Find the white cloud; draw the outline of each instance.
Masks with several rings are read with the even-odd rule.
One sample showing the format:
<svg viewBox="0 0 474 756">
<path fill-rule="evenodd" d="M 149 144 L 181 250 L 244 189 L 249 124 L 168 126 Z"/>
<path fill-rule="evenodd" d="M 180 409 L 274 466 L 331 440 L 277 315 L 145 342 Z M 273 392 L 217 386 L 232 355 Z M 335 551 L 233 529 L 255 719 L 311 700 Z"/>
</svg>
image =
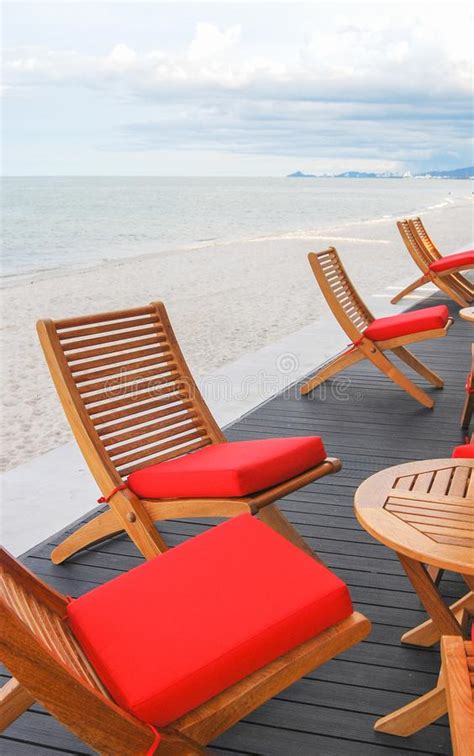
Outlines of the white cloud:
<svg viewBox="0 0 474 756">
<path fill-rule="evenodd" d="M 213 24 L 204 22 L 199 22 L 196 27 L 195 37 L 190 44 L 188 54 L 189 60 L 194 61 L 200 61 L 215 57 L 224 55 L 229 52 L 235 47 L 239 40 L 241 32 L 240 24 L 233 26 L 222 32 Z"/>
<path fill-rule="evenodd" d="M 296 60 L 285 61 L 276 56 L 245 54 L 240 26 L 234 25 L 221 31 L 215 24 L 199 22 L 196 26 L 195 35 L 186 48 L 171 52 L 158 49 L 140 52 L 121 41 L 103 55 L 84 54 L 78 51 L 33 49 L 7 51 L 4 69 L 7 82 L 12 86 L 38 86 L 50 83 L 71 83 L 94 87 L 109 86 L 111 82 L 128 93 L 152 95 L 166 94 L 170 85 L 177 86 L 174 97 L 192 97 L 205 91 L 238 92 L 244 97 L 252 98 L 269 97 L 279 100 L 309 99 L 350 101 L 393 100 L 409 102 L 418 97 L 425 101 L 469 97 L 472 85 L 472 63 L 469 58 L 442 47 L 437 38 L 423 36 L 408 23 L 399 25 L 396 30 L 387 23 L 383 28 L 357 27 L 341 23 L 333 28 L 314 31 L 302 47 Z"/>
<path fill-rule="evenodd" d="M 472 60 L 469 42 L 472 13 L 463 5 L 430 6 L 430 14 L 407 6 L 403 12 L 374 11 L 357 5 L 356 9 L 320 14 L 316 11 L 302 33 L 292 37 L 291 26 L 272 37 L 271 16 L 266 11 L 250 35 L 247 23 L 197 21 L 192 35 L 179 35 L 180 43 L 157 36 L 158 42 L 144 47 L 121 26 L 122 38 L 93 50 L 55 47 L 17 47 L 6 50 L 4 70 L 7 97 L 24 101 L 61 86 L 61 96 L 73 98 L 76 91 L 98 93 L 105 102 L 122 103 L 124 113 L 105 142 L 96 141 L 101 150 L 204 150 L 246 155 L 302 156 L 323 161 L 339 160 L 419 165 L 446 153 L 451 162 L 468 160 L 472 123 Z M 288 18 L 293 18 L 293 6 L 289 5 Z"/>
<path fill-rule="evenodd" d="M 134 69 L 138 61 L 138 56 L 136 52 L 125 44 L 124 43 L 120 43 L 115 46 L 104 60 L 103 65 L 104 70 L 119 74 Z"/>
</svg>

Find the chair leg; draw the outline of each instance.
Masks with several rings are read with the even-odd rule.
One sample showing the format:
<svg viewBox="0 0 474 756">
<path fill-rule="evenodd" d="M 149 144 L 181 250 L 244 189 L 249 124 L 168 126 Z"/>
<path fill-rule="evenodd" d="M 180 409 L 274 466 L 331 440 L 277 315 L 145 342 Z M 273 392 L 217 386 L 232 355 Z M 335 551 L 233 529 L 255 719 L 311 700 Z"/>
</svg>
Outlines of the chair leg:
<svg viewBox="0 0 474 756">
<path fill-rule="evenodd" d="M 391 351 L 406 364 L 437 388 L 443 388 L 444 384 L 443 379 L 417 359 L 406 347 L 401 346 L 392 349 Z"/>
<path fill-rule="evenodd" d="M 277 505 L 275 503 L 262 507 L 256 516 L 275 531 L 306 553 L 322 564 L 322 561 L 311 548 L 286 517 L 279 509 Z"/>
<path fill-rule="evenodd" d="M 403 707 L 377 720 L 374 726 L 376 731 L 388 734 L 406 737 L 412 735 L 438 719 L 447 712 L 447 701 L 445 688 L 443 684 L 439 684 L 437 687 Z"/>
<path fill-rule="evenodd" d="M 461 416 L 461 428 L 465 430 L 469 427 L 474 409 L 474 393 L 470 393 L 466 392 L 466 396 Z"/>
<path fill-rule="evenodd" d="M 460 272 L 453 273 L 440 274 L 441 278 L 447 278 L 449 285 L 465 299 L 470 303 L 474 300 L 474 285 Z"/>
<path fill-rule="evenodd" d="M 54 564 L 59 564 L 83 549 L 114 535 L 124 532 L 124 530 L 112 509 L 108 509 L 81 527 L 69 536 L 52 551 L 51 558 Z"/>
<path fill-rule="evenodd" d="M 306 395 L 328 379 L 346 368 L 355 364 L 365 358 L 363 354 L 358 348 L 352 347 L 350 349 L 337 356 L 326 364 L 309 379 L 300 389 L 301 394 Z"/>
<path fill-rule="evenodd" d="M 448 277 L 441 277 L 440 274 L 432 277 L 432 282 L 444 293 L 456 302 L 459 306 L 464 307 L 469 306 L 470 300 L 457 290 L 455 282 L 448 281 Z"/>
<path fill-rule="evenodd" d="M 2 732 L 22 714 L 32 706 L 35 700 L 25 688 L 14 678 L 12 678 L 0 688 L 0 732 Z"/>
<path fill-rule="evenodd" d="M 139 550 L 147 559 L 153 558 L 169 548 L 156 530 L 142 502 L 131 502 L 124 498 L 120 503 L 121 512 L 116 512 L 116 504 L 81 527 L 53 550 L 51 556 L 53 563 L 59 564 L 83 549 L 117 534 L 126 532 Z"/>
<path fill-rule="evenodd" d="M 396 367 L 379 349 L 373 347 L 366 350 L 365 353 L 370 361 L 384 373 L 388 377 L 424 406 L 431 409 L 434 405 L 434 400 L 421 389 L 419 388 Z"/>
<path fill-rule="evenodd" d="M 391 304 L 396 304 L 405 296 L 419 287 L 425 284 L 430 282 L 430 277 L 423 275 L 405 288 L 391 299 Z"/>
</svg>

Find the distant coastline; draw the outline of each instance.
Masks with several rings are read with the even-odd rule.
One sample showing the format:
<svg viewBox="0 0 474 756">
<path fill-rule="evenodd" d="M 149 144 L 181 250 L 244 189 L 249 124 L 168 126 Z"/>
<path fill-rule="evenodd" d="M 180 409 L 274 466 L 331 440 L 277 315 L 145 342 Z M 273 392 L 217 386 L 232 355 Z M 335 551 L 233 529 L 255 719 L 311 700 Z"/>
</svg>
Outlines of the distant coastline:
<svg viewBox="0 0 474 756">
<path fill-rule="evenodd" d="M 460 179 L 465 180 L 474 179 L 474 166 L 443 171 L 435 170 L 423 173 L 413 174 L 408 171 L 403 173 L 383 172 L 371 172 L 349 171 L 337 174 L 315 174 L 305 173 L 299 170 L 293 173 L 287 175 L 287 178 L 343 178 L 398 179 L 408 178 L 425 179 Z"/>
</svg>

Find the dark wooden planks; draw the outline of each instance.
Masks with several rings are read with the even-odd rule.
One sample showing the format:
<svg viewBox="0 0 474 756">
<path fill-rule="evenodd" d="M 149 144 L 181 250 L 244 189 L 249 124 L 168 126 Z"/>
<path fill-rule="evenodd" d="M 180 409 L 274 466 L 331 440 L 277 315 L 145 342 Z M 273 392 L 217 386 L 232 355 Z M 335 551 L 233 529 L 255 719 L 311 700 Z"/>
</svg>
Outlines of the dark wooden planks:
<svg viewBox="0 0 474 756">
<path fill-rule="evenodd" d="M 282 509 L 325 561 L 349 585 L 355 605 L 372 619 L 374 629 L 367 641 L 341 655 L 288 689 L 218 739 L 213 748 L 216 752 L 268 754 L 272 756 L 285 756 L 292 751 L 302 755 L 363 754 L 368 756 L 450 753 L 449 733 L 445 718 L 416 736 L 402 740 L 372 732 L 374 719 L 433 687 L 439 667 L 439 650 L 402 647 L 398 638 L 409 627 L 426 617 L 395 556 L 360 529 L 352 512 L 354 490 L 369 475 L 385 467 L 416 459 L 450 456 L 452 447 L 462 441 L 459 420 L 473 332 L 471 324 L 458 320 L 446 339 L 414 345 L 413 350 L 447 381 L 444 390 L 427 389 L 438 401 L 433 411 L 423 409 L 369 365 L 360 364 L 310 398 L 300 398 L 294 389 L 274 398 L 234 424 L 227 433 L 230 440 L 311 434 L 322 435 L 329 453 L 342 458 L 344 470 L 291 495 L 281 503 Z M 117 537 L 81 554 L 60 567 L 49 562 L 50 549 L 64 537 L 62 533 L 30 551 L 24 558 L 28 566 L 64 593 L 77 596 L 139 564 L 143 560 L 127 537 Z M 87 748 L 36 706 L 5 732 L 4 751 L 9 754 L 91 753 Z M 161 522 L 160 529 L 170 545 L 175 545 L 217 523 L 217 519 Z M 448 572 L 440 585 L 446 600 L 453 601 L 466 591 L 461 577 Z"/>
</svg>

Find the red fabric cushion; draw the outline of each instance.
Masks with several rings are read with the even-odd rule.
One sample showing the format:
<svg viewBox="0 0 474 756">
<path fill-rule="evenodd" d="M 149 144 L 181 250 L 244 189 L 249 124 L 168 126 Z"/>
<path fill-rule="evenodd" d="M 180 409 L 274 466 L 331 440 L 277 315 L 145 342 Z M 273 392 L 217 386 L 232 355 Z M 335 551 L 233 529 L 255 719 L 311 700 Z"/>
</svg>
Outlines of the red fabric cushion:
<svg viewBox="0 0 474 756">
<path fill-rule="evenodd" d="M 453 268 L 466 266 L 467 267 L 474 266 L 474 250 L 469 250 L 458 253 L 447 255 L 438 260 L 435 261 L 429 265 L 429 269 L 435 272 L 442 272 Z"/>
<path fill-rule="evenodd" d="M 445 328 L 450 314 L 446 305 L 438 305 L 409 312 L 376 319 L 365 329 L 364 335 L 374 341 L 382 341 L 424 331 Z"/>
<path fill-rule="evenodd" d="M 149 498 L 238 497 L 262 490 L 287 480 L 321 463 L 327 457 L 321 437 L 296 437 L 213 444 L 187 455 L 134 472 L 128 478 L 128 485 L 138 496 Z"/>
<path fill-rule="evenodd" d="M 118 703 L 144 721 L 164 726 L 276 658 L 350 615 L 353 609 L 347 586 L 328 570 L 257 519 L 245 514 L 232 519 L 170 550 L 68 604 L 68 618 L 73 631 L 104 684 Z"/>
<path fill-rule="evenodd" d="M 470 443 L 455 447 L 452 454 L 452 458 L 474 458 L 474 443 Z"/>
</svg>

